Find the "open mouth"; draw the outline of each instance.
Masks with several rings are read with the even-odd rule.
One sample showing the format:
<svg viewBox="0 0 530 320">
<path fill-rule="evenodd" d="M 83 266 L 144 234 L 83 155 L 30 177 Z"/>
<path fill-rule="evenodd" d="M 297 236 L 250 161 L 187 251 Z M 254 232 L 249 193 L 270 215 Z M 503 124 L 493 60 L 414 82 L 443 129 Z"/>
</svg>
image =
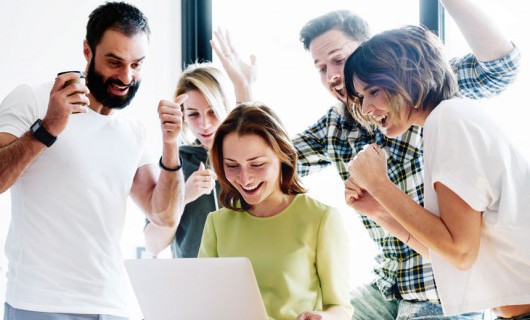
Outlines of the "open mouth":
<svg viewBox="0 0 530 320">
<path fill-rule="evenodd" d="M 377 122 L 380 127 L 384 128 L 388 125 L 387 116 L 388 115 L 381 115 L 377 116 L 372 116 L 372 120 L 373 119 Z"/>
<path fill-rule="evenodd" d="M 333 89 L 334 91 L 341 101 L 345 102 L 346 100 L 346 91 L 344 87 L 344 84 L 340 84 L 340 85 L 333 87 Z"/>
<path fill-rule="evenodd" d="M 251 196 L 252 195 L 256 194 L 263 184 L 263 182 L 262 182 L 258 184 L 259 185 L 245 187 L 241 185 L 240 185 L 245 195 Z"/>
<path fill-rule="evenodd" d="M 109 90 L 112 94 L 122 96 L 122 95 L 126 95 L 130 86 L 131 85 L 119 85 L 115 83 L 113 83 L 109 85 Z"/>
</svg>

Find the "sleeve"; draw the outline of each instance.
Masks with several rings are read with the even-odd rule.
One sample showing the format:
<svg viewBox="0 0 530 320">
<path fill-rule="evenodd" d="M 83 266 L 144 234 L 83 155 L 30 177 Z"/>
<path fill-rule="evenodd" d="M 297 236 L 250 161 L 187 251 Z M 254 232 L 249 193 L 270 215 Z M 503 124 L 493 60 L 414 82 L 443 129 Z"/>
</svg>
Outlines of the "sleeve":
<svg viewBox="0 0 530 320">
<path fill-rule="evenodd" d="M 486 62 L 477 60 L 473 54 L 469 54 L 459 58 L 452 59 L 450 63 L 457 77 L 460 92 L 463 97 L 475 99 L 496 96 L 506 89 L 515 80 L 520 68 L 521 55 L 517 47 L 514 44 L 514 49 L 507 55 L 498 59 Z"/>
<path fill-rule="evenodd" d="M 217 246 L 217 239 L 215 230 L 213 222 L 213 215 L 210 213 L 207 217 L 204 228 L 198 255 L 199 258 L 214 257 L 218 257 Z"/>
<path fill-rule="evenodd" d="M 436 120 L 434 130 L 425 133 L 425 161 L 430 167 L 432 184 L 439 182 L 445 185 L 454 192 L 476 211 L 483 211 L 487 208 L 494 198 L 490 180 L 501 174 L 502 168 L 495 168 L 488 165 L 488 148 L 491 148 L 488 136 L 479 126 L 474 125 L 458 115 L 457 107 L 452 110 L 445 110 Z"/>
<path fill-rule="evenodd" d="M 158 164 L 158 160 L 159 160 L 155 155 L 153 148 L 153 146 L 149 143 L 154 139 L 149 139 L 147 131 L 144 125 L 139 124 L 139 138 L 142 139 L 142 152 L 140 160 L 138 167 L 141 167 L 145 165 L 156 164 Z"/>
<path fill-rule="evenodd" d="M 334 306 L 341 306 L 352 316 L 353 310 L 349 298 L 350 284 L 350 272 L 349 239 L 343 226 L 343 222 L 338 212 L 330 207 L 330 211 L 324 217 L 318 234 L 317 251 L 317 270 L 322 289 L 323 299 L 323 308 L 327 309 Z"/>
<path fill-rule="evenodd" d="M 321 118 L 314 124 L 303 132 L 295 136 L 292 141 L 297 152 L 298 156 L 297 172 L 299 176 L 305 176 L 313 173 L 317 173 L 332 163 L 327 154 L 327 131 L 329 127 L 328 122 L 329 117 L 329 113 Z"/>
<path fill-rule="evenodd" d="M 0 132 L 12 134 L 18 138 L 28 131 L 32 123 L 38 118 L 35 95 L 31 87 L 27 85 L 20 85 L 7 95 L 1 103 L 0 106 Z"/>
</svg>

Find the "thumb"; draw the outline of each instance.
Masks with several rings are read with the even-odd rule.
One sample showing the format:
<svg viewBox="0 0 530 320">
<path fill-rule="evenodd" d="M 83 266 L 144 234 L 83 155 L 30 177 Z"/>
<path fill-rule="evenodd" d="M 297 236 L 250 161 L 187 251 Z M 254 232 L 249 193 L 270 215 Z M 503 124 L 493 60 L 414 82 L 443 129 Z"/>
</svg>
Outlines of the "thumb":
<svg viewBox="0 0 530 320">
<path fill-rule="evenodd" d="M 202 162 L 201 161 L 198 169 L 199 170 L 201 171 L 205 169 L 204 163 Z"/>
</svg>

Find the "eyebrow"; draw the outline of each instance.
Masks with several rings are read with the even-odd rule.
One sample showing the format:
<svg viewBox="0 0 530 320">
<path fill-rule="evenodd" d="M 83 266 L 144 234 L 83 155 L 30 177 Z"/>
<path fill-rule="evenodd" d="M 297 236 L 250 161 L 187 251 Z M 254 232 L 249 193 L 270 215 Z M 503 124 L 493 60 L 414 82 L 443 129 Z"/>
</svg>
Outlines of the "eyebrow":
<svg viewBox="0 0 530 320">
<path fill-rule="evenodd" d="M 334 54 L 339 51 L 343 50 L 344 46 L 342 46 L 342 47 L 334 49 L 329 52 L 328 51 L 328 56 Z M 318 60 L 319 59 L 315 59 L 314 62 L 314 64 L 317 64 Z"/>
<path fill-rule="evenodd" d="M 245 160 L 248 161 L 252 161 L 257 159 L 260 158 L 265 157 L 263 156 L 258 156 L 251 158 Z M 224 160 L 233 161 L 233 162 L 237 162 L 238 161 L 228 158 L 225 157 Z"/>
<path fill-rule="evenodd" d="M 126 60 L 121 57 L 116 55 L 117 54 L 112 53 L 109 53 L 105 54 L 105 57 L 108 57 L 116 59 L 121 61 L 125 61 Z M 145 59 L 145 56 L 144 56 L 136 60 L 133 61 L 137 62 L 141 61 Z"/>
</svg>

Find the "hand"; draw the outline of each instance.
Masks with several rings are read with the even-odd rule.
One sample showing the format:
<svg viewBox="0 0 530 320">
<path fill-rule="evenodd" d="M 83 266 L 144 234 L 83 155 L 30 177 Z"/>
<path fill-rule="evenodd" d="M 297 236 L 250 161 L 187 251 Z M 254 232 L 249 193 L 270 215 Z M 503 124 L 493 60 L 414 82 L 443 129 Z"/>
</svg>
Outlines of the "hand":
<svg viewBox="0 0 530 320">
<path fill-rule="evenodd" d="M 296 319 L 297 320 L 322 320 L 323 318 L 323 316 L 317 312 L 313 311 L 308 311 L 300 313 Z"/>
<path fill-rule="evenodd" d="M 87 113 L 86 107 L 90 104 L 89 98 L 85 95 L 89 93 L 89 89 L 84 84 L 80 83 L 71 84 L 65 87 L 65 83 L 70 80 L 73 80 L 79 77 L 79 74 L 73 73 L 67 73 L 57 77 L 51 91 L 46 115 L 43 119 L 44 126 L 49 133 L 57 137 L 66 127 L 70 114 L 75 113 Z"/>
<path fill-rule="evenodd" d="M 256 57 L 253 55 L 250 56 L 250 64 L 242 60 L 233 46 L 230 39 L 228 32 L 223 32 L 219 29 L 214 32 L 217 43 L 212 39 L 210 43 L 214 51 L 222 63 L 223 67 L 234 86 L 236 93 L 237 101 L 246 101 L 251 100 L 250 94 L 249 92 L 256 78 L 257 69 L 256 66 Z"/>
<path fill-rule="evenodd" d="M 380 147 L 375 144 L 371 144 L 366 146 L 363 151 L 359 152 L 350 162 L 348 165 L 348 169 L 350 176 L 358 187 L 364 190 L 372 191 L 372 188 L 376 188 L 388 180 L 387 171 L 387 159 L 386 154 Z"/>
<path fill-rule="evenodd" d="M 355 210 L 360 213 L 369 217 L 374 218 L 378 214 L 384 212 L 384 208 L 375 200 L 371 194 L 357 186 L 351 176 L 345 183 L 345 199 L 347 204 Z"/>
<path fill-rule="evenodd" d="M 195 200 L 202 195 L 211 193 L 211 192 L 215 186 L 216 175 L 213 171 L 209 169 L 205 169 L 205 165 L 201 162 L 197 171 L 194 172 L 187 180 L 185 186 L 185 203 L 187 204 Z"/>
<path fill-rule="evenodd" d="M 182 103 L 188 99 L 188 95 L 182 94 L 177 97 L 175 101 L 161 100 L 158 106 L 158 111 L 163 137 L 163 143 L 176 143 L 179 135 L 182 129 L 182 123 L 183 115 L 181 107 Z"/>
</svg>

